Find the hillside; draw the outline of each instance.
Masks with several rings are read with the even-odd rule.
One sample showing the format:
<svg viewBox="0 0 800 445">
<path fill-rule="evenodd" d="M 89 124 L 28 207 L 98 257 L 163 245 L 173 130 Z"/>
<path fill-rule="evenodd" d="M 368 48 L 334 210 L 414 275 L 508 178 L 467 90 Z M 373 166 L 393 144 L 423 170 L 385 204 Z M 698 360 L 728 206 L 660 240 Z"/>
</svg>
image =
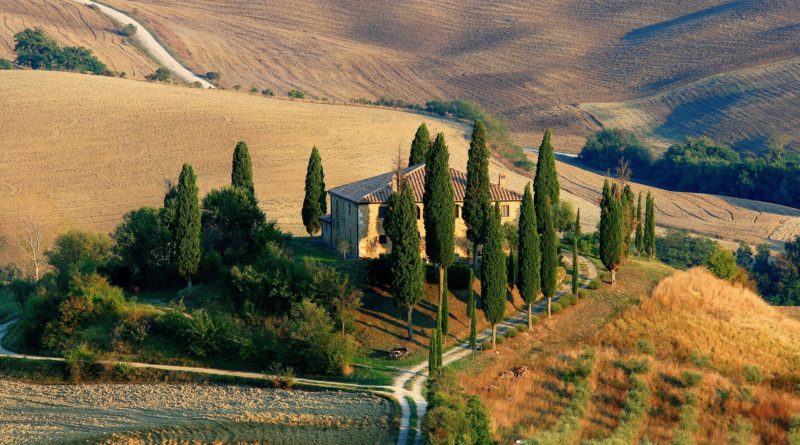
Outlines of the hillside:
<svg viewBox="0 0 800 445">
<path fill-rule="evenodd" d="M 658 94 L 679 94 L 683 86 L 723 73 L 762 66 L 800 56 L 800 12 L 790 0 L 759 2 L 715 0 L 696 1 L 576 2 L 561 0 L 514 1 L 488 4 L 477 0 L 435 2 L 427 0 L 408 5 L 389 1 L 357 2 L 342 0 L 284 1 L 257 3 L 241 0 L 106 0 L 111 5 L 129 12 L 149 26 L 196 72 L 220 71 L 223 86 L 268 87 L 282 94 L 293 88 L 338 101 L 384 96 L 419 103 L 435 97 L 476 99 L 494 112 L 507 116 L 521 143 L 534 144 L 543 126 L 555 127 L 559 149 L 577 150 L 588 132 L 608 122 L 578 104 L 626 101 Z M 786 129 L 775 117 L 797 121 L 798 106 L 779 97 L 796 85 L 797 68 L 791 65 L 787 76 L 765 76 L 759 83 L 731 75 L 732 88 L 707 89 L 702 101 L 714 104 L 736 101 L 729 91 L 746 90 L 750 99 L 759 98 L 758 108 L 776 110 L 741 127 L 722 123 L 748 106 L 718 107 L 707 114 L 688 96 L 668 101 L 648 119 L 661 119 L 666 112 L 676 120 L 669 130 L 700 129 L 693 121 L 703 118 L 711 123 L 710 134 L 731 143 Z M 788 132 L 797 142 L 797 125 Z"/>
<path fill-rule="evenodd" d="M 503 443 L 521 439 L 533 439 L 530 443 L 575 443 L 585 441 L 619 440 L 611 443 L 639 443 L 640 438 L 656 443 L 787 443 L 792 417 L 800 411 L 800 397 L 794 392 L 800 367 L 800 323 L 781 314 L 755 294 L 717 279 L 703 269 L 675 273 L 656 263 L 633 260 L 622 268 L 618 285 L 605 286 L 563 313 L 541 322 L 531 334 L 518 335 L 500 348 L 500 354 L 481 355 L 460 369 L 460 383 L 471 392 L 477 394 L 490 409 L 496 435 Z M 529 374 L 512 380 L 504 376 L 503 371 L 528 366 Z M 588 372 L 585 378 L 568 376 L 580 366 Z M 592 354 L 579 359 L 590 348 Z"/>
<path fill-rule="evenodd" d="M 89 48 L 113 71 L 126 73 L 127 77 L 141 79 L 155 71 L 158 66 L 144 53 L 131 44 L 126 43 L 123 37 L 116 33 L 116 25 L 105 15 L 91 8 L 69 1 L 29 0 L 0 0 L 0 12 L 4 24 L 0 28 L 0 57 L 12 61 L 15 57 L 14 48 L 15 44 L 14 35 L 27 28 L 41 27 L 62 46 L 83 46 Z"/>
</svg>

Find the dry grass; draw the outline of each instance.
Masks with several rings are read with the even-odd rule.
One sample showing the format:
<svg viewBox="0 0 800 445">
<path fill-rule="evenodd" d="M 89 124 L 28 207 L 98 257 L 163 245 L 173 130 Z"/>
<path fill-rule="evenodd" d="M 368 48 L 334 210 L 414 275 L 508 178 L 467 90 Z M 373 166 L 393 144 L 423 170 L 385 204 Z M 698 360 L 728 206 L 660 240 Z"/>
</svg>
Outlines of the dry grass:
<svg viewBox="0 0 800 445">
<path fill-rule="evenodd" d="M 143 79 L 158 67 L 149 57 L 134 46 L 125 42 L 123 37 L 115 33 L 115 24 L 105 15 L 95 10 L 71 1 L 27 0 L 0 0 L 0 7 L 4 24 L 0 28 L 0 58 L 12 60 L 16 57 L 13 50 L 15 43 L 13 35 L 26 28 L 41 27 L 63 46 L 83 46 L 89 48 L 113 71 L 126 73 L 129 78 Z"/>
</svg>

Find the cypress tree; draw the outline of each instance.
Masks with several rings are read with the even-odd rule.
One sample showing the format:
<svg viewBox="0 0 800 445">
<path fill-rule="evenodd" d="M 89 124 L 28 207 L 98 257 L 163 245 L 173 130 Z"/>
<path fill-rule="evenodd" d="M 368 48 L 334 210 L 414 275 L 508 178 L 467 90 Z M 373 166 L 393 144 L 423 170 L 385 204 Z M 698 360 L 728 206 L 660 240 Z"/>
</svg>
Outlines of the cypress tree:
<svg viewBox="0 0 800 445">
<path fill-rule="evenodd" d="M 249 191 L 252 194 L 254 194 L 254 185 L 253 178 L 252 163 L 247 144 L 243 141 L 239 141 L 236 145 L 233 156 L 232 164 L 231 183 L 233 187 L 242 188 Z"/>
<path fill-rule="evenodd" d="M 303 223 L 309 235 L 314 235 L 320 232 L 321 228 L 321 218 L 327 211 L 327 207 L 323 168 L 321 158 L 316 147 L 313 147 L 311 153 L 308 163 L 305 181 L 305 194 L 301 212 Z"/>
<path fill-rule="evenodd" d="M 477 325 L 476 302 L 473 289 L 474 273 L 472 269 L 469 270 L 468 293 L 468 316 L 470 320 L 470 337 L 469 342 L 470 348 L 474 350 L 477 346 Z"/>
<path fill-rule="evenodd" d="M 177 253 L 177 266 L 179 274 L 188 281 L 188 290 L 191 295 L 192 283 L 192 278 L 196 273 L 200 264 L 201 248 L 200 238 L 201 234 L 201 211 L 195 174 L 191 165 L 184 163 L 178 183 L 176 199 L 175 232 L 175 241 Z"/>
<path fill-rule="evenodd" d="M 443 295 L 441 307 L 441 326 L 442 340 L 443 344 L 446 344 L 447 340 L 447 336 L 449 332 L 449 297 L 448 278 L 447 269 L 445 269 L 444 278 Z"/>
<path fill-rule="evenodd" d="M 543 205 L 545 197 L 549 198 L 551 205 L 555 209 L 559 204 L 559 183 L 556 168 L 554 150 L 551 141 L 552 129 L 547 129 L 545 133 L 539 149 L 533 188 L 534 192 L 534 203 L 535 205 L 540 234 L 543 230 L 542 222 L 544 217 L 544 212 Z"/>
<path fill-rule="evenodd" d="M 578 209 L 576 217 L 575 226 L 573 236 L 573 254 L 572 289 L 572 293 L 576 295 L 578 294 L 579 286 L 579 275 L 578 252 L 578 241 L 581 235 L 580 228 L 580 209 Z"/>
<path fill-rule="evenodd" d="M 437 350 L 438 340 L 438 329 L 434 328 L 432 331 L 430 340 L 428 365 L 429 367 L 429 375 L 431 375 L 438 369 L 438 360 L 439 354 Z"/>
<path fill-rule="evenodd" d="M 422 123 L 418 128 L 412 142 L 411 147 L 408 165 L 411 166 L 422 164 L 426 162 L 426 156 L 431 144 L 429 132 L 425 123 Z"/>
<path fill-rule="evenodd" d="M 482 122 L 476 121 L 473 127 L 472 138 L 468 154 L 467 169 L 467 182 L 463 206 L 463 216 L 467 229 L 467 237 L 473 244 L 473 268 L 477 271 L 477 258 L 478 246 L 484 241 L 486 220 L 491 216 L 491 198 L 489 172 L 488 170 L 490 154 L 486 144 L 486 129 Z"/>
<path fill-rule="evenodd" d="M 541 250 L 533 198 L 531 191 L 530 184 L 526 184 L 520 211 L 518 249 L 518 262 L 517 285 L 520 295 L 528 306 L 528 324 L 529 330 L 533 328 L 532 317 L 532 306 L 538 298 L 541 288 L 541 280 L 540 276 L 541 266 Z"/>
<path fill-rule="evenodd" d="M 392 275 L 392 287 L 398 308 L 406 310 L 408 335 L 408 341 L 413 340 L 413 314 L 414 306 L 422 300 L 424 293 L 424 267 L 420 254 L 420 242 L 417 228 L 416 207 L 412 189 L 404 180 L 400 185 L 400 190 L 389 199 L 389 210 L 384 221 L 384 228 L 391 241 L 392 245 L 390 256 L 390 267 Z"/>
<path fill-rule="evenodd" d="M 444 270 L 453 263 L 454 255 L 454 241 L 455 211 L 454 192 L 449 167 L 449 155 L 443 134 L 439 133 L 434 144 L 429 151 L 426 164 L 425 181 L 425 187 L 423 199 L 424 207 L 424 220 L 426 253 L 430 261 L 438 265 L 439 272 L 439 306 L 441 304 L 444 293 Z"/>
<path fill-rule="evenodd" d="M 488 219 L 486 227 L 486 239 L 483 253 L 481 271 L 481 294 L 483 301 L 483 308 L 486 319 L 490 322 L 492 329 L 492 341 L 493 349 L 496 345 L 496 325 L 503 320 L 506 302 L 506 265 L 503 250 L 500 220 L 499 203 L 497 203 L 492 216 Z"/>
<path fill-rule="evenodd" d="M 643 243 L 644 229 L 644 222 L 642 218 L 642 195 L 641 190 L 638 195 L 638 200 L 636 212 L 636 220 L 635 241 L 634 243 L 637 255 L 643 255 L 643 249 L 644 241 Z"/>
<path fill-rule="evenodd" d="M 623 241 L 622 224 L 622 214 L 620 201 L 617 195 L 617 189 L 616 185 L 610 186 L 606 179 L 603 189 L 603 196 L 601 202 L 600 241 L 600 258 L 604 265 L 611 272 L 611 284 L 615 283 L 616 277 L 616 272 L 619 268 L 622 256 Z"/>
<path fill-rule="evenodd" d="M 516 274 L 517 270 L 516 261 L 516 256 L 512 250 L 506 258 L 507 284 L 509 291 L 513 291 L 513 289 L 516 285 Z"/>
<path fill-rule="evenodd" d="M 647 200 L 646 219 L 645 236 L 644 234 L 645 250 L 648 258 L 652 259 L 656 253 L 655 221 L 654 204 L 654 199 L 648 191 Z"/>
<path fill-rule="evenodd" d="M 543 203 L 543 216 L 540 223 L 542 233 L 541 238 L 541 287 L 543 295 L 547 299 L 548 317 L 552 316 L 551 309 L 552 299 L 555 295 L 557 290 L 558 248 L 558 238 L 555 218 L 549 196 L 545 196 Z"/>
<path fill-rule="evenodd" d="M 622 253 L 622 257 L 624 260 L 632 249 L 632 235 L 634 230 L 636 219 L 635 221 L 634 194 L 630 186 L 626 184 L 623 189 L 620 200 L 622 217 L 623 244 Z"/>
</svg>

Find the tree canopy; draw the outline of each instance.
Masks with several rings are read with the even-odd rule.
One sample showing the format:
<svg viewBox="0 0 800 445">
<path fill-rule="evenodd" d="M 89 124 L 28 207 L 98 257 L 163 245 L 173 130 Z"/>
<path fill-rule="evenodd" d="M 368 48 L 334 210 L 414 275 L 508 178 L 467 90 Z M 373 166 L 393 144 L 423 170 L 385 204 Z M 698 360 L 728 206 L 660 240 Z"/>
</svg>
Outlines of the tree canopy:
<svg viewBox="0 0 800 445">
<path fill-rule="evenodd" d="M 422 123 L 418 128 L 412 141 L 408 165 L 412 166 L 426 163 L 427 154 L 431 144 L 430 135 L 426 124 Z"/>
<path fill-rule="evenodd" d="M 547 129 L 545 133 L 539 149 L 533 188 L 534 194 L 534 202 L 536 210 L 540 233 L 543 229 L 542 222 L 544 219 L 544 208 L 543 204 L 546 197 L 549 201 L 551 206 L 557 206 L 560 202 L 559 198 L 560 192 L 556 168 L 554 150 L 551 141 L 552 133 L 552 129 Z"/>
<path fill-rule="evenodd" d="M 320 232 L 321 228 L 321 219 L 327 212 L 327 206 L 323 167 L 321 158 L 316 147 L 313 147 L 308 162 L 305 183 L 305 192 L 301 214 L 304 225 L 309 235 L 314 235 Z"/>
<path fill-rule="evenodd" d="M 236 146 L 233 155 L 231 179 L 231 185 L 234 187 L 242 188 L 254 195 L 253 167 L 247 144 L 243 141 L 239 141 Z"/>
</svg>

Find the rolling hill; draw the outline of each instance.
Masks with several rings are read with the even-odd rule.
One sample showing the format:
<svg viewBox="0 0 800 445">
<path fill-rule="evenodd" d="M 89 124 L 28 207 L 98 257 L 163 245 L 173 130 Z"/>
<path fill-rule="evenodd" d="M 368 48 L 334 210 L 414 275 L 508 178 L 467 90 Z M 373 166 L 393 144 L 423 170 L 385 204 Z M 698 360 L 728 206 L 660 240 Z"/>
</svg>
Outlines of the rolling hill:
<svg viewBox="0 0 800 445">
<path fill-rule="evenodd" d="M 702 131 L 726 143 L 747 144 L 775 132 L 784 132 L 799 142 L 797 101 L 785 99 L 797 85 L 797 63 L 786 63 L 781 73 L 772 73 L 775 64 L 800 56 L 800 11 L 791 0 L 748 1 L 740 0 L 660 1 L 656 0 L 615 2 L 551 0 L 497 2 L 427 0 L 405 5 L 390 1 L 354 2 L 345 0 L 279 1 L 256 3 L 245 0 L 105 0 L 109 4 L 133 15 L 152 29 L 196 72 L 217 71 L 222 73 L 222 86 L 267 87 L 281 94 L 292 88 L 340 102 L 381 96 L 420 103 L 435 97 L 474 99 L 507 118 L 520 143 L 533 145 L 545 126 L 556 127 L 557 145 L 560 150 L 578 150 L 588 132 L 620 121 L 585 104 L 645 101 L 636 116 L 647 122 L 667 121 L 654 135 L 669 138 Z M 752 70 L 767 72 L 753 79 Z M 716 86 L 724 75 L 724 89 Z M 759 112 L 751 119 L 747 117 L 753 109 Z"/>
</svg>

